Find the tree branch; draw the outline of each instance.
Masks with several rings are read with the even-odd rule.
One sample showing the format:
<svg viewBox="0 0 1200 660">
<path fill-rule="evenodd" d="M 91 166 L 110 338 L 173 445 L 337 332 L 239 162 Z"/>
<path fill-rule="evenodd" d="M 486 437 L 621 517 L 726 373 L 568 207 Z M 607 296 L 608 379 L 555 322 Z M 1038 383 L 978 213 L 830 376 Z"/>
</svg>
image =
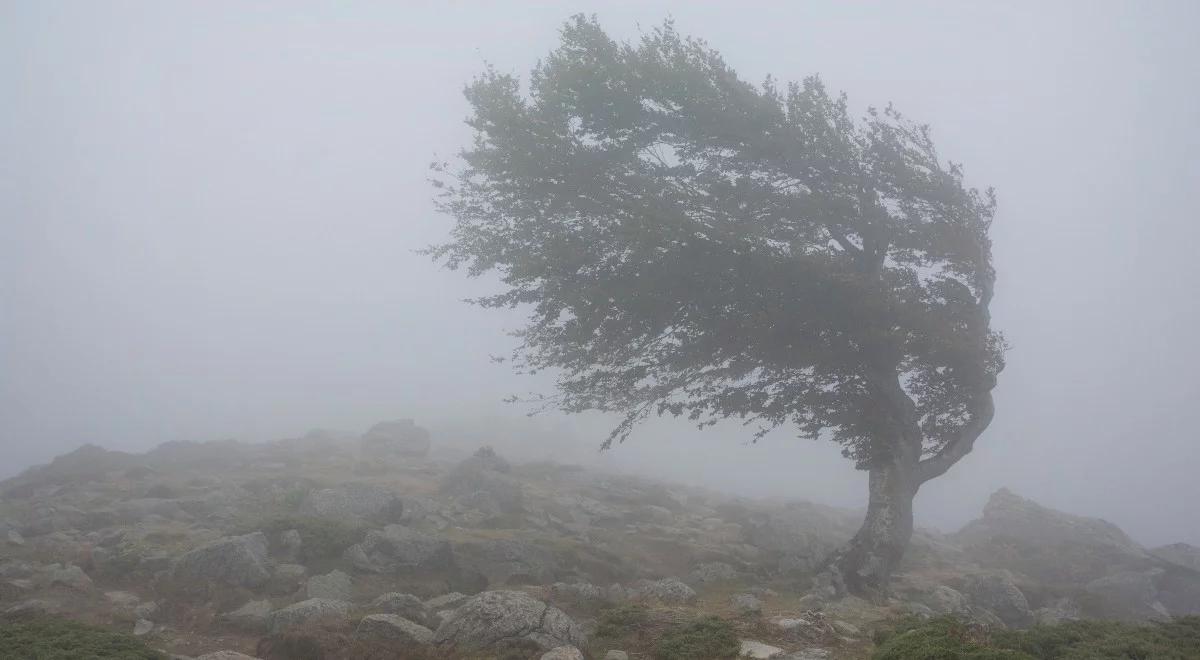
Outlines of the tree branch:
<svg viewBox="0 0 1200 660">
<path fill-rule="evenodd" d="M 958 436 L 945 445 L 935 455 L 921 461 L 918 465 L 917 474 L 918 480 L 922 483 L 942 475 L 973 449 L 973 444 L 991 422 L 995 412 L 993 398 L 989 390 L 980 396 L 978 409 L 972 414 L 970 419 L 959 432 Z"/>
</svg>

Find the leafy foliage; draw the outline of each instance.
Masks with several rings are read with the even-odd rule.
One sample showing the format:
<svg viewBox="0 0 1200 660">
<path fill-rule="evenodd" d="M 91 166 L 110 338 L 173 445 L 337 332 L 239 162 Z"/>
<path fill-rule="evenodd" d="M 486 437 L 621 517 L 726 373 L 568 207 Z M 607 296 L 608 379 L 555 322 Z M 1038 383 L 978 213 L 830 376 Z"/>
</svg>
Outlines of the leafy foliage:
<svg viewBox="0 0 1200 660">
<path fill-rule="evenodd" d="M 558 394 L 544 402 L 568 412 L 599 410 L 624 414 L 608 441 L 621 440 L 648 414 L 685 416 L 703 427 L 734 416 L 764 432 L 791 423 L 805 436 L 833 438 L 863 467 L 891 453 L 900 429 L 920 451 L 933 455 L 968 435 L 971 442 L 991 417 L 991 390 L 1002 365 L 1003 339 L 988 327 L 993 280 L 988 233 L 995 196 L 964 187 L 961 167 L 940 161 L 926 127 L 910 121 L 890 107 L 852 120 L 845 96 L 831 96 L 816 76 L 780 88 L 772 78 L 758 86 L 745 82 L 705 42 L 680 36 L 669 22 L 633 44 L 614 42 L 593 19 L 580 16 L 563 26 L 560 45 L 532 73 L 526 93 L 515 77 L 489 70 L 467 87 L 475 143 L 462 153 L 462 167 L 433 163 L 441 209 L 457 220 L 449 243 L 429 249 L 434 257 L 477 276 L 495 270 L 507 289 L 474 302 L 489 307 L 529 306 L 531 315 L 513 359 L 521 371 L 557 370 Z"/>
<path fill-rule="evenodd" d="M 644 606 L 636 604 L 627 604 L 604 610 L 599 615 L 594 636 L 607 639 L 619 639 L 646 626 L 649 621 L 649 613 Z"/>
<path fill-rule="evenodd" d="M 989 648 L 987 634 L 981 628 L 951 616 L 946 616 L 924 621 L 914 618 L 901 622 L 894 630 L 877 634 L 876 643 L 880 646 L 872 656 L 874 660 L 1033 660 L 1028 654 L 1007 649 Z"/>
<path fill-rule="evenodd" d="M 737 658 L 740 648 L 737 633 L 729 621 L 715 617 L 705 617 L 667 632 L 654 647 L 654 660 L 716 660 L 728 658 Z"/>
<path fill-rule="evenodd" d="M 730 623 L 714 616 L 709 616 L 667 632 L 659 641 L 654 650 L 653 657 L 657 660 L 714 660 L 739 657 L 740 645 L 735 631 Z"/>
<path fill-rule="evenodd" d="M 993 636 L 996 646 L 1020 650 L 1036 658 L 1049 660 L 1122 659 L 1192 660 L 1200 659 L 1200 617 L 1192 616 L 1165 622 L 1154 622 L 1142 625 L 1103 621 L 1078 621 L 1055 626 L 1038 627 L 1028 631 L 1002 631 Z"/>
<path fill-rule="evenodd" d="M 165 660 L 166 656 L 149 648 L 140 640 L 130 635 L 102 629 L 67 620 L 46 618 L 0 624 L 0 658 L 30 658 L 38 660 L 74 660 L 80 658 L 134 660 Z"/>
<path fill-rule="evenodd" d="M 603 609 L 597 613 L 596 630 L 589 636 L 589 646 L 594 656 L 602 657 L 608 649 L 622 649 L 634 653 L 652 648 L 661 632 L 672 624 L 666 621 L 656 621 L 650 610 L 640 604 L 623 604 Z"/>
<path fill-rule="evenodd" d="M 942 617 L 926 621 L 909 620 L 876 640 L 879 647 L 873 656 L 873 660 L 910 660 L 935 658 L 949 660 L 1015 659 L 1026 660 L 1193 660 L 1200 659 L 1200 617 L 1193 616 L 1141 625 L 1106 621 L 1079 621 L 1021 631 L 1006 630 L 987 634 L 953 617 Z"/>
</svg>

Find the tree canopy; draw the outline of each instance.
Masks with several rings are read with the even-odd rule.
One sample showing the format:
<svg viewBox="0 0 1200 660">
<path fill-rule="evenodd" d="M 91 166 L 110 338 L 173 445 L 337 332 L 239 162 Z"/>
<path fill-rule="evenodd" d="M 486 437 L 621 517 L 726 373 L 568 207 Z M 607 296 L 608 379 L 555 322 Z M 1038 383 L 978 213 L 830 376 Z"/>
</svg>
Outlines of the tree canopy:
<svg viewBox="0 0 1200 660">
<path fill-rule="evenodd" d="M 568 412 L 595 410 L 624 415 L 608 442 L 623 440 L 637 423 L 651 413 L 684 416 L 703 426 L 728 418 L 741 419 L 758 434 L 791 425 L 803 436 L 832 438 L 862 469 L 891 456 L 905 440 L 921 447 L 923 480 L 938 475 L 963 454 L 992 416 L 991 390 L 1003 365 L 1004 341 L 989 325 L 994 277 L 988 232 L 995 208 L 994 193 L 964 186 L 962 167 L 939 158 L 928 129 L 889 107 L 852 118 L 845 95 L 831 95 L 817 76 L 784 85 L 770 78 L 758 86 L 742 80 L 706 42 L 680 35 L 669 22 L 631 43 L 615 42 L 592 18 L 577 15 L 562 28 L 560 46 L 535 67 L 525 89 L 516 77 L 489 68 L 466 88 L 475 138 L 458 161 L 433 164 L 440 208 L 456 220 L 449 242 L 430 249 L 432 256 L 475 275 L 496 271 L 505 289 L 476 303 L 530 310 L 514 359 L 522 370 L 553 370 L 558 382 L 553 404 Z"/>
</svg>

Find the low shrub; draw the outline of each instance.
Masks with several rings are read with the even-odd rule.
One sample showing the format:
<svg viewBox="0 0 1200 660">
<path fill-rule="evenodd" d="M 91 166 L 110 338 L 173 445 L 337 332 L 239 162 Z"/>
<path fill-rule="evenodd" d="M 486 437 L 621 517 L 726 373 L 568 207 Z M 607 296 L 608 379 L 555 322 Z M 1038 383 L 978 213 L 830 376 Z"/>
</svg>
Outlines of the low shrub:
<svg viewBox="0 0 1200 660">
<path fill-rule="evenodd" d="M 655 646 L 663 634 L 679 625 L 675 618 L 675 614 L 664 610 L 651 610 L 641 604 L 627 603 L 602 609 L 596 615 L 596 629 L 589 637 L 589 649 L 594 657 L 603 657 L 608 649 L 622 649 L 637 657 L 650 657 Z"/>
<path fill-rule="evenodd" d="M 166 660 L 166 656 L 150 648 L 141 640 L 128 634 L 111 631 L 63 619 L 42 619 L 7 622 L 0 625 L 0 658 L 26 658 L 40 660 L 75 660 L 83 658 L 105 660 L 109 659 L 132 660 Z"/>
<path fill-rule="evenodd" d="M 875 641 L 878 646 L 871 660 L 1032 660 L 1032 656 L 1018 651 L 990 647 L 987 633 L 981 627 L 947 615 L 925 621 L 914 618 L 903 620 L 894 629 L 876 634 Z"/>
<path fill-rule="evenodd" d="M 638 632 L 649 622 L 649 613 L 644 606 L 635 604 L 618 606 L 601 611 L 597 620 L 596 637 L 617 640 Z"/>
<path fill-rule="evenodd" d="M 1054 626 L 1039 626 L 1026 631 L 1001 631 L 993 635 L 993 643 L 1001 647 L 1019 650 L 1039 660 L 1090 660 L 1111 659 L 1200 660 L 1200 616 L 1191 616 L 1164 622 L 1137 624 L 1103 621 L 1076 621 Z"/>
<path fill-rule="evenodd" d="M 1192 616 L 1165 622 L 1138 624 L 1104 621 L 1076 621 L 1053 626 L 1040 626 L 1027 630 L 1006 630 L 987 633 L 982 628 L 951 617 L 941 617 L 925 621 L 905 620 L 893 629 L 876 637 L 877 648 L 872 660 L 1001 660 L 1200 660 L 1200 617 Z"/>
<path fill-rule="evenodd" d="M 655 647 L 652 656 L 657 660 L 715 660 L 739 657 L 740 644 L 736 633 L 731 624 L 717 617 L 709 616 L 671 630 L 664 634 Z"/>
</svg>

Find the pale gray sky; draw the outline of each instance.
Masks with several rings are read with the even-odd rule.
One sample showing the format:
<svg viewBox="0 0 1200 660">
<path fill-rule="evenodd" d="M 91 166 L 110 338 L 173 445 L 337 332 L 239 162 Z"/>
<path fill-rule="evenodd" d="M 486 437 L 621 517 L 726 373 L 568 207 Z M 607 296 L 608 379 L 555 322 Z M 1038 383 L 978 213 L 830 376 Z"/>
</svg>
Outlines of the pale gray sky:
<svg viewBox="0 0 1200 660">
<path fill-rule="evenodd" d="M 435 424 L 475 416 L 520 417 L 501 397 L 542 386 L 487 362 L 488 353 L 506 353 L 519 318 L 470 308 L 458 299 L 489 288 L 431 264 L 411 251 L 444 237 L 450 221 L 432 214 L 425 167 L 435 155 L 450 156 L 469 139 L 461 88 L 486 62 L 522 75 L 555 45 L 557 26 L 574 11 L 595 12 L 613 35 L 631 38 L 671 14 L 681 31 L 704 37 L 748 80 L 819 73 L 859 109 L 892 101 L 909 116 L 932 123 L 943 156 L 965 163 L 970 183 L 997 186 L 1001 206 L 993 231 L 999 278 L 992 316 L 1014 346 L 997 392 L 998 416 L 971 456 L 921 492 L 917 515 L 926 523 L 951 529 L 977 514 L 990 491 L 1005 485 L 1051 506 L 1114 520 L 1145 543 L 1200 542 L 1200 446 L 1194 421 L 1200 369 L 1196 193 L 1200 183 L 1200 3 L 1190 2 L 360 2 L 4 2 L 0 11 L 0 477 L 88 442 L 136 450 L 174 439 L 272 439 L 319 426 L 359 429 L 378 419 L 409 416 Z M 865 501 L 864 479 L 830 447 L 777 434 L 750 448 L 736 427 L 697 434 L 687 424 L 658 422 L 638 433 L 604 462 L 751 494 L 790 494 L 848 506 Z M 554 454 L 593 457 L 600 420 L 582 420 Z"/>
</svg>

